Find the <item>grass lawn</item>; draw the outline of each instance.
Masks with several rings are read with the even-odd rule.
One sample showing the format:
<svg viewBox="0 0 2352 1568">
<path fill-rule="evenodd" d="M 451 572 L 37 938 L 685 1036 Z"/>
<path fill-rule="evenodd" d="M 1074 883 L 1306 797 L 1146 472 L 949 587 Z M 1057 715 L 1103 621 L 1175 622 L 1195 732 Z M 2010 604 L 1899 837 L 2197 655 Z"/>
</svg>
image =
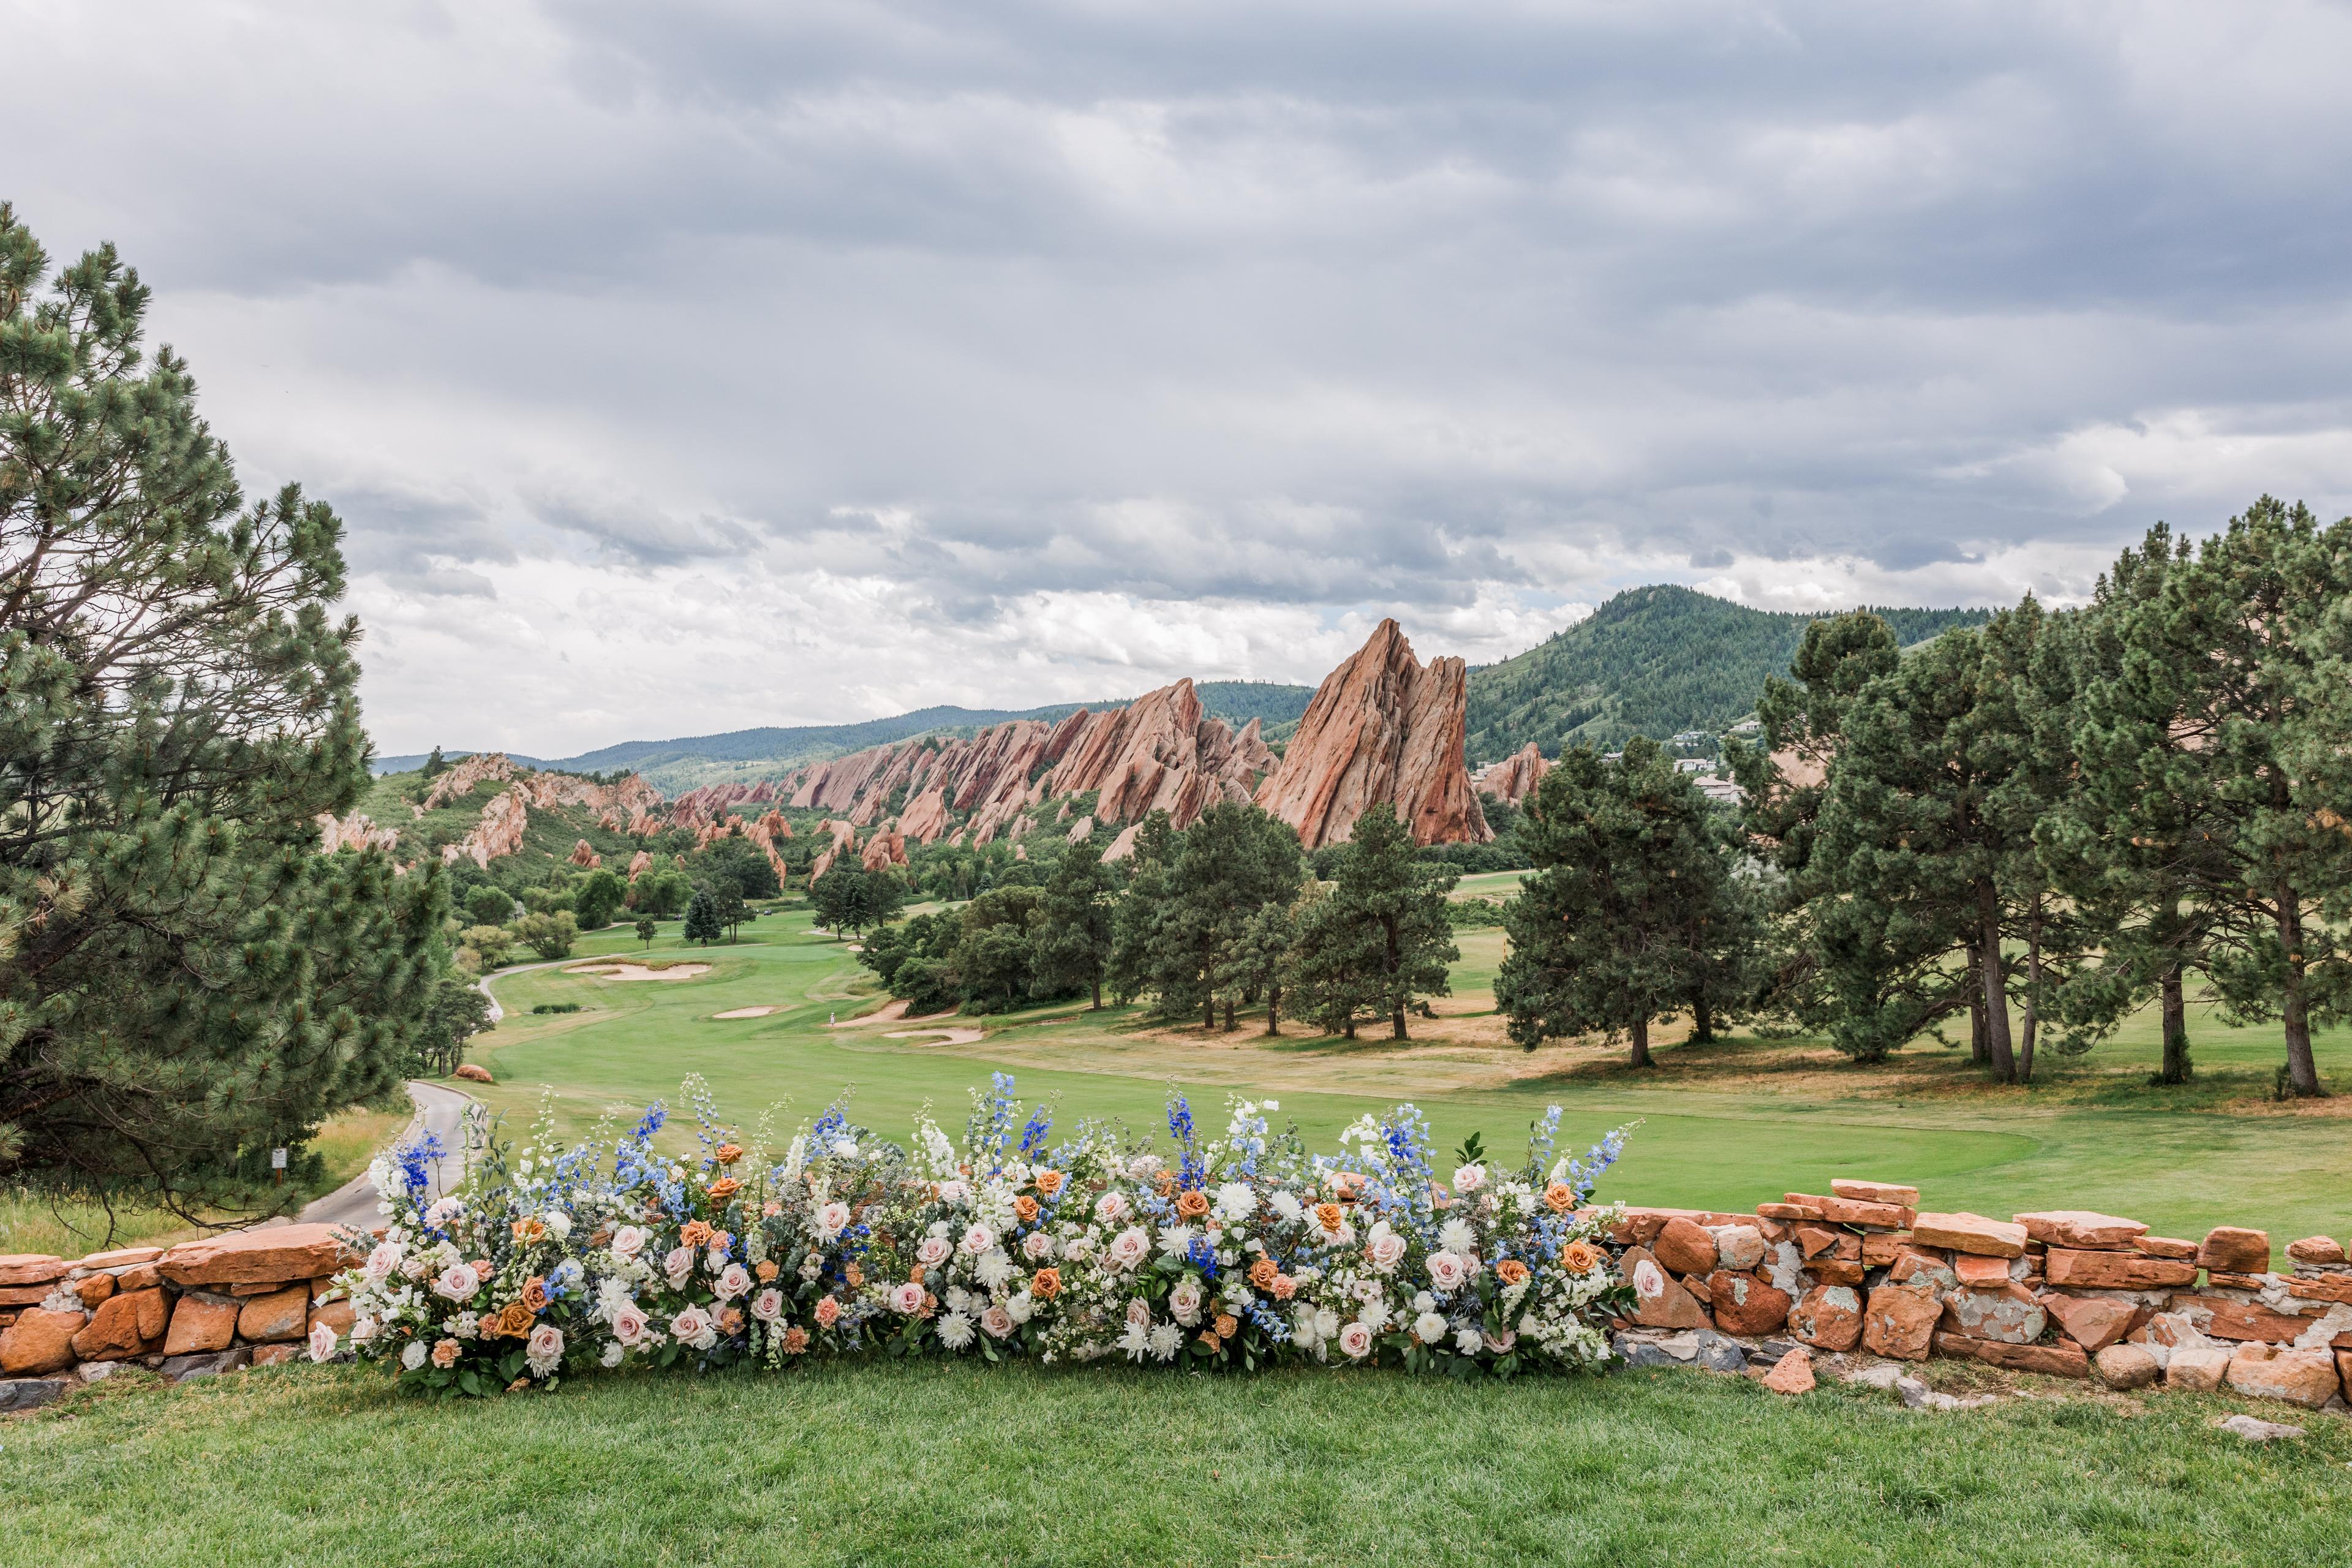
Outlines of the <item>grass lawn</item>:
<svg viewBox="0 0 2352 1568">
<path fill-rule="evenodd" d="M 2177 1394 L 2142 1401 L 2052 1385 L 1967 1413 L 1906 1413 L 1893 1396 L 1832 1385 L 1790 1403 L 1743 1380 L 1684 1371 L 1463 1385 L 1391 1372 L 1294 1372 L 1251 1379 L 924 1363 L 813 1368 L 789 1376 L 623 1377 L 491 1402 L 427 1405 L 364 1369 L 272 1368 L 166 1389 L 134 1372 L 34 1416 L 0 1423 L 8 1476 L 6 1563 L 383 1564 L 1014 1563 L 1614 1563 L 2194 1564 L 2341 1564 L 2352 1503 L 2352 1422 L 2307 1416 L 2308 1437 L 2257 1447 L 2211 1427 L 2218 1415 L 2254 1403 Z"/>
<path fill-rule="evenodd" d="M 944 1124 L 961 1124 L 967 1089 L 996 1068 L 1014 1072 L 1024 1096 L 1057 1100 L 1057 1118 L 1118 1117 L 1144 1130 L 1157 1127 L 1166 1083 L 1184 1086 L 1204 1127 L 1222 1128 L 1224 1093 L 1272 1096 L 1318 1142 L 1366 1110 L 1413 1100 L 1448 1146 L 1475 1129 L 1507 1155 L 1546 1103 L 1564 1105 L 1568 1135 L 1586 1142 L 1616 1123 L 1641 1119 L 1630 1152 L 1601 1188 L 1606 1199 L 1735 1209 L 1846 1175 L 1918 1183 L 1929 1205 L 2007 1214 L 2030 1207 L 2095 1206 L 2139 1217 L 2167 1234 L 2194 1237 L 2224 1221 L 2268 1227 L 2277 1247 L 2305 1234 L 2352 1235 L 2352 1030 L 2320 1037 L 2320 1067 L 2347 1095 L 2299 1108 L 2268 1100 L 2276 1030 L 2229 1030 L 2209 1017 L 2191 1020 L 2199 1079 L 2182 1090 L 2146 1084 L 2159 1051 L 2151 1017 L 2085 1058 L 2043 1060 L 2033 1088 L 1994 1089 L 1957 1052 L 1925 1041 L 1878 1068 L 1854 1068 L 1818 1042 L 1732 1038 L 1710 1047 L 1664 1045 L 1657 1069 L 1636 1074 L 1600 1044 L 1563 1044 L 1524 1054 L 1504 1040 L 1489 989 L 1504 948 L 1499 929 L 1461 931 L 1454 990 L 1409 1043 L 1314 1037 L 1292 1025 L 1270 1040 L 1250 1018 L 1234 1034 L 1155 1026 L 1129 1008 L 1090 1014 L 1068 1002 L 1005 1016 L 952 1021 L 984 1037 L 961 1043 L 915 1023 L 835 1028 L 883 1000 L 846 944 L 809 931 L 806 913 L 790 912 L 749 925 L 741 944 L 685 948 L 669 922 L 652 956 L 709 964 L 688 981 L 614 980 L 543 968 L 493 982 L 509 1017 L 473 1048 L 502 1080 L 483 1096 L 519 1125 L 550 1085 L 563 1122 L 581 1132 L 608 1106 L 633 1111 L 697 1072 L 744 1129 L 781 1100 L 780 1132 L 815 1114 L 846 1085 L 856 1117 L 896 1138 L 927 1100 Z M 634 937 L 618 931 L 583 941 L 582 955 L 638 952 Z M 534 1004 L 581 1002 L 581 1013 L 532 1016 Z M 760 1005 L 780 1009 L 759 1018 L 719 1019 L 713 1015 Z"/>
</svg>

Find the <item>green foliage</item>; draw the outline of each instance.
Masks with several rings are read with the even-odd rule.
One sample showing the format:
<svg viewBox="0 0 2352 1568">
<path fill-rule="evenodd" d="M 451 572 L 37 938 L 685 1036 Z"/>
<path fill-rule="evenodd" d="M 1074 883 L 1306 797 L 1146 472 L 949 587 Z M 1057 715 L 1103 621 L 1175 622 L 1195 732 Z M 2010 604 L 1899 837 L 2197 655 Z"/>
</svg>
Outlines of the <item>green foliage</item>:
<svg viewBox="0 0 2352 1568">
<path fill-rule="evenodd" d="M 458 940 L 462 948 L 475 953 L 477 970 L 483 973 L 499 968 L 509 963 L 514 934 L 503 926 L 485 924 L 466 928 L 459 932 Z"/>
<path fill-rule="evenodd" d="M 493 1026 L 490 999 L 473 983 L 453 976 L 443 976 L 436 985 L 425 1026 L 416 1043 L 412 1072 L 446 1078 L 463 1062 L 467 1039 Z"/>
<path fill-rule="evenodd" d="M 694 891 L 693 879 L 682 869 L 667 866 L 655 866 L 641 873 L 630 888 L 634 907 L 640 914 L 660 919 L 677 915 L 685 909 Z"/>
<path fill-rule="evenodd" d="M 836 931 L 861 934 L 868 929 L 885 926 L 900 916 L 906 902 L 906 888 L 887 872 L 868 871 L 854 862 L 835 866 L 811 886 L 810 900 L 820 924 Z"/>
<path fill-rule="evenodd" d="M 332 1111 L 389 1093 L 429 1028 L 448 888 L 437 863 L 399 879 L 383 853 L 317 855 L 316 814 L 349 811 L 368 784 L 356 692 L 356 622 L 330 613 L 345 590 L 339 519 L 292 486 L 246 508 L 226 449 L 199 417 L 185 363 L 141 347 L 149 291 L 107 247 L 56 275 L 30 233 L 0 204 L 0 1173 L 94 1191 L 143 1190 L 179 1208 L 254 1149 L 301 1144 Z"/>
<path fill-rule="evenodd" d="M 737 834 L 718 838 L 688 858 L 689 868 L 696 876 L 715 883 L 722 879 L 737 885 L 741 898 L 772 899 L 782 896 L 782 885 L 772 862 L 756 843 Z"/>
<path fill-rule="evenodd" d="M 545 960 L 558 960 L 568 957 L 580 930 L 575 917 L 571 910 L 558 910 L 551 913 L 536 913 L 524 916 L 514 927 L 517 938 Z"/>
<path fill-rule="evenodd" d="M 515 913 L 516 902 L 509 894 L 495 885 L 482 883 L 475 886 L 467 894 L 464 900 L 464 909 L 476 926 L 496 926 L 504 924 Z"/>
<path fill-rule="evenodd" d="M 1625 591 L 1536 648 L 1468 675 L 1467 751 L 1474 763 L 1499 759 L 1534 741 L 1549 756 L 1571 744 L 1614 747 L 1636 733 L 1663 738 L 1693 728 L 1717 733 L 1754 709 L 1766 679 L 1786 666 L 1804 639 L 1811 617 L 1758 611 L 1683 587 L 1657 585 Z M 1980 610 L 1874 610 L 1904 645 L 1931 637 L 1952 626 L 1980 624 L 1986 617 Z"/>
<path fill-rule="evenodd" d="M 1035 967 L 1037 983 L 1047 995 L 1087 991 L 1095 1008 L 1102 1007 L 1101 982 L 1112 951 L 1114 931 L 1113 899 L 1119 884 L 1115 869 L 1101 863 L 1100 851 L 1088 843 L 1073 847 L 1061 858 L 1046 885 L 1037 910 Z"/>
<path fill-rule="evenodd" d="M 1011 1010 L 1029 999 L 1035 981 L 1034 942 L 1031 929 L 1044 900 L 1043 890 L 1033 886 L 1000 887 L 971 900 L 960 913 L 961 934 L 950 958 L 965 1011 L 981 1015 Z"/>
<path fill-rule="evenodd" d="M 641 916 L 635 923 L 635 934 L 647 951 L 657 934 L 657 925 L 655 920 L 649 916 Z"/>
<path fill-rule="evenodd" d="M 692 894 L 686 911 L 683 935 L 686 942 L 700 942 L 707 947 L 710 942 L 725 934 L 717 896 L 708 887 L 697 889 Z"/>
<path fill-rule="evenodd" d="M 1352 1023 L 1356 1003 L 1374 1016 L 1389 1016 L 1396 1040 L 1408 1038 L 1406 1010 L 1422 997 L 1448 994 L 1447 965 L 1458 958 L 1446 904 L 1457 875 L 1418 859 L 1410 833 L 1390 805 L 1379 802 L 1360 814 L 1334 867 L 1329 897 L 1317 904 L 1309 935 L 1301 939 L 1292 969 L 1300 990 L 1319 994 L 1317 965 L 1338 963 L 1349 980 L 1331 994 L 1349 997 Z"/>
<path fill-rule="evenodd" d="M 1162 812 L 1155 812 L 1139 826 L 1128 895 L 1117 905 L 1107 978 L 1121 999 L 1150 994 L 1161 1016 L 1173 1018 L 1198 1015 L 1213 1026 L 1216 1004 L 1223 1001 L 1228 1028 L 1243 994 L 1222 983 L 1228 950 L 1255 912 L 1267 904 L 1286 905 L 1295 899 L 1305 877 L 1299 846 L 1292 829 L 1252 804 L 1219 803 L 1180 834 Z"/>
<path fill-rule="evenodd" d="M 601 867 L 589 872 L 574 889 L 573 906 L 581 930 L 595 931 L 609 925 L 626 900 L 626 883 L 612 869 Z"/>
<path fill-rule="evenodd" d="M 1571 748 L 1540 783 L 1521 834 L 1538 869 L 1507 908 L 1510 951 L 1496 976 L 1496 997 L 1513 1039 L 1529 1050 L 1545 1039 L 1594 1033 L 1630 1039 L 1632 1065 L 1649 1066 L 1649 1026 L 1685 1007 L 1705 986 L 1724 934 L 1738 923 L 1738 904 L 1731 885 L 1734 848 L 1723 822 L 1662 747 L 1637 736 L 1616 763 L 1604 761 L 1589 747 Z"/>
<path fill-rule="evenodd" d="M 751 916 L 740 886 L 731 879 L 721 877 L 704 885 L 711 899 L 716 920 L 727 930 L 730 942 L 738 939 L 740 925 Z"/>
</svg>

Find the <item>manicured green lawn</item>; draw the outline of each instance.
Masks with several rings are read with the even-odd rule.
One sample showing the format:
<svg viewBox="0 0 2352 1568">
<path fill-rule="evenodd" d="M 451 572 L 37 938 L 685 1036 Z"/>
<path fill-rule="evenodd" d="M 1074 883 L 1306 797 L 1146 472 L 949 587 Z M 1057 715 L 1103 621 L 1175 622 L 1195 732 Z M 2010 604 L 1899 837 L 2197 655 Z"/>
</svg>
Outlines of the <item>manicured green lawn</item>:
<svg viewBox="0 0 2352 1568">
<path fill-rule="evenodd" d="M 2119 1400 L 2071 1385 L 1963 1413 L 1907 1413 L 1892 1395 L 1832 1386 L 1791 1403 L 1743 1380 L 1684 1371 L 1464 1385 L 1388 1372 L 1296 1372 L 1248 1381 L 1130 1372 L 927 1363 L 820 1367 L 787 1375 L 622 1377 L 478 1404 L 430 1405 L 399 1394 L 373 1370 L 283 1367 L 166 1389 L 101 1387 L 57 1413 L 0 1424 L 8 1479 L 1 1559 L 10 1563 L 394 1564 L 1309 1563 L 1946 1564 L 2341 1564 L 2352 1504 L 2352 1422 L 2305 1415 L 2307 1438 L 2255 1447 L 2210 1426 L 2242 1402 L 2183 1395 Z"/>
<path fill-rule="evenodd" d="M 2186 1090 L 2150 1089 L 2145 1080 L 2158 1054 L 2152 1022 L 2142 1019 L 2089 1057 L 2044 1060 L 2034 1089 L 1994 1089 L 1955 1052 L 1921 1043 L 1883 1068 L 1855 1069 L 1819 1049 L 1748 1039 L 1662 1050 L 1660 1070 L 1635 1075 L 1599 1048 L 1528 1059 L 1494 1040 L 1475 1047 L 1418 1022 L 1424 1038 L 1401 1046 L 1381 1038 L 1260 1040 L 1253 1019 L 1231 1036 L 1148 1029 L 1131 1009 L 1092 1015 L 1066 1003 L 1005 1017 L 953 1020 L 989 1032 L 976 1044 L 887 1037 L 914 1026 L 828 1029 L 882 1000 L 845 944 L 809 931 L 804 913 L 761 920 L 741 944 L 684 949 L 669 923 L 652 955 L 709 963 L 709 973 L 684 982 L 611 981 L 541 970 L 493 982 L 510 1017 L 475 1048 L 502 1080 L 484 1096 L 520 1123 L 551 1085 L 565 1124 L 582 1131 L 601 1110 L 678 1099 L 680 1079 L 700 1073 L 724 1110 L 747 1130 L 777 1100 L 787 1130 L 854 1085 L 853 1114 L 896 1138 L 927 1100 L 944 1125 L 961 1125 L 967 1089 L 998 1068 L 1013 1072 L 1024 1097 L 1055 1099 L 1057 1118 L 1118 1117 L 1140 1129 L 1157 1128 L 1167 1082 L 1183 1085 L 1204 1128 L 1221 1127 L 1226 1092 L 1273 1097 L 1321 1145 L 1360 1113 L 1410 1099 L 1423 1107 L 1447 1147 L 1475 1130 L 1508 1154 L 1547 1102 L 1565 1106 L 1564 1134 L 1581 1143 L 1628 1120 L 1643 1122 L 1601 1195 L 1632 1202 L 1734 1209 L 1848 1175 L 1917 1183 L 1928 1205 L 2005 1215 L 2030 1207 L 2095 1206 L 2135 1215 L 2167 1234 L 2195 1236 L 2225 1221 L 2268 1227 L 2277 1247 L 2304 1234 L 2352 1235 L 2352 1118 L 2273 1106 L 2263 1100 L 2278 1049 L 2274 1030 L 2228 1030 L 2204 1016 L 2193 1021 L 2200 1079 Z M 1449 1027 L 1493 1031 L 1486 989 L 1503 953 L 1499 931 L 1463 931 Z M 2352 1092 L 2352 1031 L 2320 1037 L 2321 1071 Z M 590 938 L 582 953 L 638 952 L 625 933 Z M 757 1005 L 785 1009 L 761 1018 L 721 1020 L 712 1015 Z M 531 1016 L 531 1005 L 583 1001 L 583 1013 Z"/>
</svg>

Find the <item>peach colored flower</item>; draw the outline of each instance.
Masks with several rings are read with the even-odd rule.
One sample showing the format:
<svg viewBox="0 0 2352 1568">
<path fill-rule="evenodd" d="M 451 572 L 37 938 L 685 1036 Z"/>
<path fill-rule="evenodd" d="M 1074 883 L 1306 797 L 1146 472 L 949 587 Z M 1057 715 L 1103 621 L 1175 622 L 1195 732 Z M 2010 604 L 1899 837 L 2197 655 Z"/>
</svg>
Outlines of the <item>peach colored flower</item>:
<svg viewBox="0 0 2352 1568">
<path fill-rule="evenodd" d="M 1344 1214 L 1339 1205 L 1334 1202 L 1325 1202 L 1317 1205 L 1314 1213 L 1318 1228 L 1326 1232 L 1338 1232 L 1343 1221 Z"/>
<path fill-rule="evenodd" d="M 1599 1265 L 1601 1258 L 1599 1252 L 1587 1242 L 1579 1241 L 1569 1244 L 1561 1252 L 1561 1261 L 1564 1267 L 1575 1273 L 1589 1272 Z"/>
<path fill-rule="evenodd" d="M 1057 1268 L 1049 1267 L 1039 1269 L 1032 1278 L 1030 1288 L 1032 1296 L 1042 1300 L 1051 1300 L 1059 1294 L 1062 1288 L 1062 1280 Z"/>
<path fill-rule="evenodd" d="M 543 1237 L 545 1231 L 544 1222 L 536 1216 L 527 1216 L 513 1222 L 511 1229 L 515 1238 L 528 1245 L 535 1244 Z"/>
<path fill-rule="evenodd" d="M 1013 1205 L 1016 1215 L 1023 1224 L 1034 1223 L 1039 1212 L 1039 1204 L 1035 1198 L 1027 1194 L 1020 1194 L 1013 1199 Z"/>
<path fill-rule="evenodd" d="M 520 1302 L 534 1315 L 545 1310 L 548 1300 L 543 1278 L 534 1276 L 525 1282 Z"/>
<path fill-rule="evenodd" d="M 720 1313 L 718 1321 L 722 1332 L 730 1335 L 741 1331 L 745 1317 L 740 1308 L 730 1306 Z"/>
<path fill-rule="evenodd" d="M 1204 1331 L 1199 1337 L 1197 1342 L 1213 1354 L 1222 1349 L 1221 1338 L 1213 1331 Z"/>
<path fill-rule="evenodd" d="M 712 1228 L 707 1222 L 698 1219 L 688 1222 L 681 1229 L 680 1244 L 688 1249 L 700 1249 L 713 1236 Z"/>
<path fill-rule="evenodd" d="M 1567 1183 L 1555 1181 L 1548 1185 L 1543 1194 L 1544 1202 L 1556 1214 L 1566 1214 L 1576 1206 L 1576 1193 Z"/>
<path fill-rule="evenodd" d="M 796 1355 L 805 1352 L 811 1340 L 807 1331 L 797 1324 L 785 1331 L 782 1342 L 783 1350 L 788 1354 Z"/>
<path fill-rule="evenodd" d="M 1213 1327 L 1217 1337 L 1223 1340 L 1230 1340 L 1237 1331 L 1238 1325 L 1235 1318 L 1231 1313 L 1220 1313 L 1214 1321 Z"/>
<path fill-rule="evenodd" d="M 1179 1196 L 1176 1203 L 1176 1211 L 1180 1217 L 1186 1219 L 1197 1219 L 1206 1215 L 1210 1210 L 1211 1203 L 1206 1194 L 1196 1190 L 1188 1190 Z"/>
<path fill-rule="evenodd" d="M 1296 1293 L 1297 1284 L 1294 1278 L 1286 1273 L 1276 1273 L 1271 1282 L 1271 1292 L 1278 1301 L 1288 1301 Z"/>
<path fill-rule="evenodd" d="M 838 1320 L 841 1310 L 840 1302 L 835 1298 L 829 1295 L 820 1299 L 814 1310 L 815 1320 L 821 1328 L 831 1328 Z"/>
<path fill-rule="evenodd" d="M 769 1200 L 763 1204 L 761 1212 L 764 1217 L 772 1218 L 779 1216 L 782 1212 L 782 1205 L 780 1202 L 773 1200 Z"/>
<path fill-rule="evenodd" d="M 924 1265 L 918 1264 L 909 1268 L 908 1279 L 910 1283 L 919 1284 L 923 1283 L 928 1270 Z"/>
<path fill-rule="evenodd" d="M 1494 1268 L 1497 1277 L 1507 1285 L 1516 1286 L 1525 1281 L 1528 1276 L 1528 1271 L 1524 1262 L 1515 1258 L 1507 1258 L 1498 1262 Z"/>
<path fill-rule="evenodd" d="M 759 1279 L 763 1283 L 771 1282 L 776 1279 L 780 1271 L 779 1267 L 773 1260 L 763 1260 L 756 1266 L 754 1272 Z"/>
<path fill-rule="evenodd" d="M 436 1343 L 431 1353 L 431 1359 L 436 1367 L 446 1369 L 454 1365 L 459 1357 L 462 1348 L 458 1341 L 452 1338 L 446 1338 Z"/>
<path fill-rule="evenodd" d="M 520 1338 L 525 1336 L 531 1327 L 534 1315 L 530 1308 L 520 1301 L 508 1305 L 499 1315 L 496 1321 L 499 1333 L 505 1337 Z"/>
<path fill-rule="evenodd" d="M 1053 1170 L 1046 1170 L 1037 1173 L 1034 1178 L 1034 1184 L 1039 1193 L 1050 1199 L 1057 1195 L 1063 1185 L 1066 1178 L 1062 1173 Z"/>
<path fill-rule="evenodd" d="M 1248 1272 L 1249 1282 L 1254 1289 L 1262 1291 L 1270 1289 L 1278 1272 L 1278 1267 L 1273 1259 L 1261 1257 L 1253 1263 Z"/>
<path fill-rule="evenodd" d="M 740 1146 L 732 1142 L 723 1142 L 715 1152 L 716 1162 L 722 1166 L 731 1165 L 741 1157 L 743 1151 Z"/>
<path fill-rule="evenodd" d="M 845 1277 L 848 1284 L 853 1288 L 862 1287 L 864 1278 L 861 1266 L 854 1262 L 847 1265 L 845 1269 Z"/>
<path fill-rule="evenodd" d="M 731 1176 L 725 1176 L 711 1184 L 709 1189 L 709 1197 L 716 1202 L 724 1202 L 735 1195 L 742 1188 L 740 1180 Z"/>
<path fill-rule="evenodd" d="M 1158 1194 L 1164 1197 L 1172 1190 L 1174 1184 L 1172 1173 L 1163 1170 L 1155 1173 L 1155 1186 Z"/>
</svg>

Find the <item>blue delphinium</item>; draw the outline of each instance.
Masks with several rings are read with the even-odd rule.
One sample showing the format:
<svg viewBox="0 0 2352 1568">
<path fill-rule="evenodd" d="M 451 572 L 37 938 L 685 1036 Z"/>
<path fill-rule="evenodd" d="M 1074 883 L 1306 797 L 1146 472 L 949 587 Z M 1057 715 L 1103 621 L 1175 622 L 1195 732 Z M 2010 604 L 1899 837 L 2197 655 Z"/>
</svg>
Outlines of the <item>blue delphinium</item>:
<svg viewBox="0 0 2352 1568">
<path fill-rule="evenodd" d="M 1582 1161 L 1570 1156 L 1559 1163 L 1557 1179 L 1567 1181 L 1576 1191 L 1580 1200 L 1589 1200 L 1600 1178 L 1622 1155 L 1631 1131 L 1639 1122 L 1633 1122 L 1614 1129 L 1590 1149 Z"/>
<path fill-rule="evenodd" d="M 395 1157 L 404 1186 L 412 1196 L 424 1191 L 428 1184 L 427 1165 L 436 1163 L 446 1152 L 436 1135 L 429 1131 L 403 1146 Z"/>
</svg>

